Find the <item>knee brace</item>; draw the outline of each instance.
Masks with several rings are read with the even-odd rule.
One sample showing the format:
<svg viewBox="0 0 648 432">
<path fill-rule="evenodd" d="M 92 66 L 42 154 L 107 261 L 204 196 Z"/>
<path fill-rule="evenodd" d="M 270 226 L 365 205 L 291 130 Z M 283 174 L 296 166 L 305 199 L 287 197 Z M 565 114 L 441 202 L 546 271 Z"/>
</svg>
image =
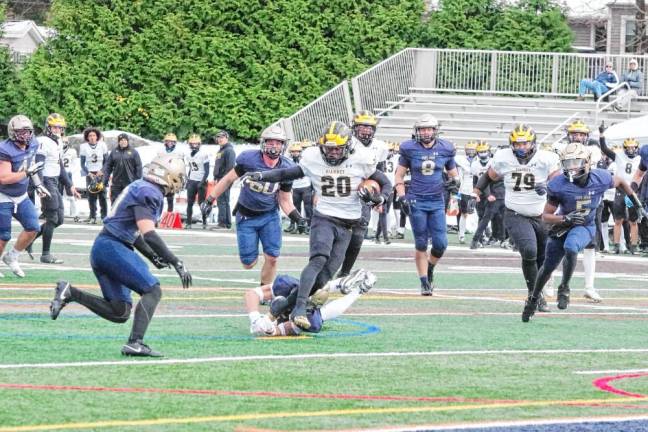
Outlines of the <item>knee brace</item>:
<svg viewBox="0 0 648 432">
<path fill-rule="evenodd" d="M 112 309 L 114 313 L 114 317 L 111 321 L 118 323 L 125 323 L 129 318 L 131 313 L 132 305 L 123 301 L 119 300 L 111 300 L 110 303 Z"/>
<path fill-rule="evenodd" d="M 436 258 L 441 258 L 443 255 L 445 251 L 445 247 L 444 249 L 437 249 L 433 247 L 432 247 L 430 251 L 431 256 L 432 256 Z"/>
</svg>

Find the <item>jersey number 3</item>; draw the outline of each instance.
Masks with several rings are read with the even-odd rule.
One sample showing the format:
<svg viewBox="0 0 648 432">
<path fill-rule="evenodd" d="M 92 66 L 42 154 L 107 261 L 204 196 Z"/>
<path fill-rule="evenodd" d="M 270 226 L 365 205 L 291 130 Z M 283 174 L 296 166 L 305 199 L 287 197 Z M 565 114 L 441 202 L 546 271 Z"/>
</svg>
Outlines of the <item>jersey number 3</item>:
<svg viewBox="0 0 648 432">
<path fill-rule="evenodd" d="M 337 196 L 344 197 L 349 196 L 351 192 L 351 181 L 350 177 L 344 176 L 339 177 L 335 178 L 331 176 L 323 176 L 321 179 L 322 184 L 321 188 L 322 196 L 328 197 L 332 197 L 336 196 L 337 191 Z"/>
<path fill-rule="evenodd" d="M 515 181 L 515 184 L 512 190 L 518 192 L 523 190 L 530 190 L 534 189 L 535 185 L 535 176 L 531 173 L 526 173 L 515 172 L 511 173 L 512 177 Z"/>
</svg>

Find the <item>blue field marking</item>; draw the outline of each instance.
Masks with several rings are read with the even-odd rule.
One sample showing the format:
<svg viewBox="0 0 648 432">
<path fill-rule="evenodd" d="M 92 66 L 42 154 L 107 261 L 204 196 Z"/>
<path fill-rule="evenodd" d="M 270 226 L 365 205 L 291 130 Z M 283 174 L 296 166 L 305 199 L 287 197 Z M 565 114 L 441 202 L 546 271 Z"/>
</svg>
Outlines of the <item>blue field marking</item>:
<svg viewBox="0 0 648 432">
<path fill-rule="evenodd" d="M 376 325 L 338 318 L 329 322 L 332 323 L 337 323 L 357 328 L 355 330 L 339 331 L 328 329 L 324 324 L 324 331 L 320 333 L 311 333 L 305 332 L 304 335 L 315 338 L 332 338 L 364 336 L 378 333 L 382 330 Z M 0 332 L 0 338 L 41 339 L 76 340 L 119 340 L 123 339 L 124 335 L 106 335 L 72 334 L 68 333 L 60 334 L 56 334 L 61 330 L 53 326 L 51 332 L 42 334 L 34 333 L 8 333 Z M 250 335 L 199 335 L 183 334 L 181 335 L 147 335 L 147 340 L 175 341 L 214 340 L 255 340 L 256 336 Z M 0 319 L 27 320 L 39 320 L 45 322 L 50 322 L 49 315 L 45 314 L 0 314 Z M 94 315 L 72 315 L 64 317 L 66 319 L 70 318 L 81 319 L 99 319 Z"/>
</svg>

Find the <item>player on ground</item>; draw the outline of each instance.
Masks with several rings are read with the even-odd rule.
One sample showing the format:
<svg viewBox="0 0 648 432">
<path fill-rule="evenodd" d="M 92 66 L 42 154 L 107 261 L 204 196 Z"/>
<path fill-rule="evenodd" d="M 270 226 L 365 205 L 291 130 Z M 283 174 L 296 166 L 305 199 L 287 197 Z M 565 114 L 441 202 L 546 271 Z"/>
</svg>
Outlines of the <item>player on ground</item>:
<svg viewBox="0 0 648 432">
<path fill-rule="evenodd" d="M 57 319 L 62 309 L 71 302 L 79 303 L 106 320 L 117 323 L 124 323 L 129 319 L 132 306 L 131 290 L 142 296 L 135 310 L 131 335 L 121 351 L 123 355 L 159 357 L 163 355 L 144 344 L 143 338 L 162 295 L 159 281 L 151 273 L 147 265 L 134 250 L 135 248 L 158 268 L 173 266 L 177 272 L 185 289 L 191 285 L 192 278 L 182 261 L 173 254 L 155 231 L 155 223 L 161 216 L 165 194 L 176 193 L 184 188 L 186 180 L 186 167 L 182 160 L 173 156 L 157 156 L 144 170 L 143 179 L 137 180 L 126 187 L 115 202 L 109 216 L 104 221 L 104 227 L 95 240 L 90 254 L 90 264 L 102 290 L 102 296 L 97 296 L 76 288 L 66 281 L 59 281 L 55 289 L 55 294 L 50 306 L 50 315 L 53 320 Z"/>
<path fill-rule="evenodd" d="M 570 291 L 569 284 L 576 265 L 578 253 L 594 240 L 596 233 L 595 221 L 596 211 L 606 190 L 611 187 L 622 188 L 638 209 L 639 219 L 643 218 L 645 213 L 638 198 L 627 183 L 617 176 L 613 177 L 607 170 L 590 168 L 590 153 L 581 143 L 570 143 L 563 150 L 560 156 L 563 175 L 555 177 L 548 183 L 548 198 L 542 216 L 543 220 L 553 226 L 546 250 L 546 257 L 535 281 L 534 288 L 525 305 L 522 316 L 522 322 L 528 322 L 535 311 L 545 283 L 564 257 L 562 281 L 558 289 L 557 297 L 559 309 L 566 309 L 570 301 Z"/>
<path fill-rule="evenodd" d="M 547 186 L 548 179 L 559 173 L 559 159 L 555 153 L 537 148 L 535 131 L 526 124 L 518 124 L 509 135 L 509 148 L 500 149 L 495 155 L 487 172 L 479 178 L 475 188 L 475 194 L 480 194 L 493 182 L 503 178 L 505 187 L 505 226 L 513 243 L 517 247 L 522 259 L 522 270 L 529 294 L 533 290 L 538 271 L 544 259 L 547 234 L 540 219 L 546 202 Z M 545 312 L 549 311 L 543 296 L 537 303 L 540 311 Z"/>
<path fill-rule="evenodd" d="M 395 174 L 395 187 L 401 207 L 409 215 L 415 242 L 417 271 L 421 284 L 421 295 L 428 296 L 433 295 L 435 266 L 443 255 L 448 245 L 444 196 L 446 189 L 455 194 L 459 190 L 460 180 L 454 159 L 456 151 L 453 144 L 438 137 L 439 124 L 436 118 L 426 113 L 418 119 L 414 125 L 414 138 L 401 143 L 399 165 Z M 406 195 L 405 191 L 404 177 L 409 169 L 411 173 L 411 185 Z M 448 181 L 443 182 L 443 170 L 447 171 Z M 426 249 L 431 238 L 432 245 L 429 255 Z"/>
<path fill-rule="evenodd" d="M 310 294 L 323 287 L 331 280 L 342 263 L 354 229 L 362 224 L 362 210 L 364 203 L 383 204 L 389 195 L 392 187 L 383 172 L 377 171 L 372 153 L 365 147 L 360 145 L 354 146 L 349 128 L 343 123 L 335 121 L 328 125 L 318 142 L 318 147 L 311 147 L 304 151 L 299 165 L 290 168 L 269 171 L 250 173 L 251 180 L 271 182 L 288 181 L 305 176 L 310 177 L 317 200 L 311 224 L 309 262 L 301 273 L 299 287 L 291 317 L 292 322 L 304 329 L 309 329 L 310 325 L 307 315 L 306 304 Z M 359 187 L 366 178 L 379 182 L 381 190 L 377 191 Z"/>
<path fill-rule="evenodd" d="M 282 232 L 279 208 L 303 230 L 306 226 L 306 221 L 295 208 L 292 199 L 292 181 L 283 179 L 278 181 L 258 180 L 247 176 L 241 183 L 241 190 L 236 207 L 236 225 L 239 255 L 244 268 L 249 269 L 254 267 L 258 259 L 259 242 L 263 245 L 264 262 L 261 272 L 261 285 L 269 284 L 274 280 L 282 242 Z M 294 166 L 293 162 L 282 155 L 288 141 L 283 129 L 277 125 L 272 125 L 264 130 L 261 135 L 261 150 L 245 150 L 236 159 L 236 165 L 226 176 L 221 179 L 201 207 L 204 216 L 210 215 L 213 206 L 219 196 L 228 189 L 233 182 L 247 173 L 290 167 Z"/>
</svg>

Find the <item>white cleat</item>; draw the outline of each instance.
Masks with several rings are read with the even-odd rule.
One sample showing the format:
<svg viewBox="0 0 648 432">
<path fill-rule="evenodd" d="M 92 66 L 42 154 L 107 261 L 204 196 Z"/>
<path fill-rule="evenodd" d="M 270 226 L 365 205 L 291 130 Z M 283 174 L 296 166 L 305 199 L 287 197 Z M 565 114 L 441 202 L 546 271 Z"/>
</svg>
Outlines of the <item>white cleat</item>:
<svg viewBox="0 0 648 432">
<path fill-rule="evenodd" d="M 598 293 L 595 288 L 588 288 L 590 289 L 586 289 L 584 293 L 584 297 L 591 302 L 595 303 L 599 303 L 602 302 L 602 298 Z"/>
<path fill-rule="evenodd" d="M 22 270 L 18 262 L 17 258 L 12 260 L 9 255 L 10 254 L 6 254 L 2 257 L 2 261 L 8 266 L 9 266 L 13 273 L 17 276 L 21 278 L 25 278 L 25 274 Z"/>
<path fill-rule="evenodd" d="M 357 269 L 348 276 L 342 279 L 339 283 L 339 288 L 341 293 L 346 295 L 356 288 L 363 294 L 367 292 L 372 288 L 376 281 L 376 276 L 372 273 L 364 269 Z"/>
</svg>

